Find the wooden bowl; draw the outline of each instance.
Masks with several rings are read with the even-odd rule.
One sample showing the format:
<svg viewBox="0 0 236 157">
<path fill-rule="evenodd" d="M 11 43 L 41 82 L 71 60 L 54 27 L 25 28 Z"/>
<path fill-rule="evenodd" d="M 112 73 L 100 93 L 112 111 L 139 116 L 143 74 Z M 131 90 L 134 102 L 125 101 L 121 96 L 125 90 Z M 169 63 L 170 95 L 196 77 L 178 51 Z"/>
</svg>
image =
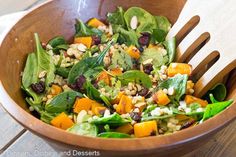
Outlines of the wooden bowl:
<svg viewBox="0 0 236 157">
<path fill-rule="evenodd" d="M 16 23 L 6 34 L 4 39 L 0 39 L 0 81 L 0 99 L 6 111 L 17 121 L 35 134 L 43 138 L 55 146 L 59 146 L 62 149 L 80 149 L 99 150 L 101 155 L 106 156 L 119 156 L 123 155 L 128 156 L 139 156 L 143 155 L 164 156 L 166 155 L 179 156 L 196 148 L 205 142 L 215 133 L 224 127 L 236 117 L 236 105 L 235 103 L 218 115 L 197 126 L 186 129 L 173 134 L 160 136 L 135 139 L 107 139 L 97 138 L 75 135 L 56 128 L 41 121 L 30 114 L 22 93 L 20 88 L 21 84 L 21 79 L 20 75 L 23 69 L 26 59 L 27 53 L 34 51 L 33 33 L 38 32 L 42 41 L 46 42 L 53 37 L 57 35 L 63 35 L 66 39 L 71 40 L 75 32 L 74 29 L 75 19 L 80 18 L 85 21 L 92 17 L 105 18 L 106 12 L 115 10 L 116 6 L 122 6 L 126 8 L 132 6 L 139 6 L 156 15 L 164 15 L 168 17 L 173 24 L 175 22 L 186 0 L 150 0 L 146 1 L 142 0 L 67 0 L 55 0 L 47 2 L 40 6 L 32 10 Z M 231 79 L 228 83 L 229 87 L 229 93 L 228 98 L 236 98 L 236 85 Z"/>
</svg>

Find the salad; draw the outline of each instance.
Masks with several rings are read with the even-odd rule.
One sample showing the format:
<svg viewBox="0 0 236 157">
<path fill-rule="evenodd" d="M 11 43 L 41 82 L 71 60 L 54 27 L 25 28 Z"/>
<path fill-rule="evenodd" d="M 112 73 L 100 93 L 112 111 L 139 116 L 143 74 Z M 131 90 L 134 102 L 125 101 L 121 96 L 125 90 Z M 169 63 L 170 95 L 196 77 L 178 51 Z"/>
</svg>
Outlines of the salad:
<svg viewBox="0 0 236 157">
<path fill-rule="evenodd" d="M 75 134 L 97 137 L 112 138 L 123 138 L 156 136 L 173 133 L 181 130 L 201 123 L 217 114 L 229 106 L 234 100 L 224 101 L 226 94 L 226 87 L 222 84 L 218 84 L 211 89 L 203 98 L 198 98 L 194 96 L 194 83 L 190 78 L 192 69 L 190 64 L 174 62 L 176 50 L 176 38 L 166 40 L 166 35 L 171 27 L 170 23 L 166 17 L 153 15 L 141 8 L 137 7 L 132 7 L 125 11 L 122 7 L 118 7 L 116 11 L 107 14 L 107 21 L 102 21 L 96 18 L 91 18 L 86 24 L 80 20 L 76 20 L 75 29 L 76 32 L 73 43 L 68 43 L 63 36 L 57 36 L 52 39 L 46 44 L 40 42 L 38 33 L 34 33 L 36 46 L 35 53 L 29 53 L 22 76 L 22 89 L 26 94 L 25 99 L 29 106 L 29 110 L 37 117 L 46 123 Z"/>
</svg>

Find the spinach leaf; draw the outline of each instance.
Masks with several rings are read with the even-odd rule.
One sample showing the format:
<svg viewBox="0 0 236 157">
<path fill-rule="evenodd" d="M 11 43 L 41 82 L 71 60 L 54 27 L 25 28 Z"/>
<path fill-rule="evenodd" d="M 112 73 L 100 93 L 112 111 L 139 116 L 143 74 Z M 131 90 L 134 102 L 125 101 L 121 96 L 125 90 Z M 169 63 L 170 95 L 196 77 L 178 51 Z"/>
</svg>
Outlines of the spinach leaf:
<svg viewBox="0 0 236 157">
<path fill-rule="evenodd" d="M 104 33 L 102 31 L 96 28 L 88 26 L 89 25 L 85 24 L 80 20 L 77 20 L 76 24 L 75 25 L 76 33 L 76 37 L 87 36 L 91 36 L 96 35 L 100 36 Z"/>
<path fill-rule="evenodd" d="M 186 89 L 188 77 L 185 73 L 185 75 L 176 75 L 173 77 L 169 78 L 166 80 L 162 82 L 157 86 L 162 89 L 166 88 L 164 89 L 170 89 L 168 88 L 173 87 L 175 91 L 174 95 L 170 97 L 172 98 L 170 99 L 173 99 L 179 102 L 180 98 L 186 93 Z"/>
<path fill-rule="evenodd" d="M 131 30 L 130 22 L 133 17 L 136 16 L 138 20 L 139 25 L 138 26 L 136 30 L 137 33 L 139 34 L 143 32 L 147 32 L 152 33 L 153 29 L 157 28 L 157 26 L 156 22 L 155 17 L 154 17 L 148 12 L 141 8 L 137 7 L 130 7 L 124 14 L 124 18 L 126 22 L 126 24 L 129 30 Z"/>
<path fill-rule="evenodd" d="M 119 76 L 118 77 L 118 78 L 121 82 L 123 85 L 127 85 L 129 82 L 133 82 L 138 83 L 146 87 L 147 88 L 153 87 L 152 86 L 152 82 L 149 76 L 143 72 L 142 72 L 138 70 L 129 70 L 131 71 L 126 71 L 126 72 Z"/>
<path fill-rule="evenodd" d="M 142 63 L 147 60 L 149 59 L 153 59 L 153 65 L 156 69 L 157 68 L 165 64 L 166 64 L 166 62 L 162 53 L 162 51 L 166 51 L 165 50 L 157 47 L 151 47 L 153 48 L 148 48 L 144 50 L 144 51 L 141 55 L 140 59 L 139 60 L 140 63 Z"/>
<path fill-rule="evenodd" d="M 100 92 L 92 85 L 90 81 L 87 80 L 84 86 L 85 87 L 87 96 L 91 99 L 96 100 L 101 100 L 100 96 Z"/>
<path fill-rule="evenodd" d="M 192 112 L 187 113 L 182 111 L 179 111 L 177 108 L 171 107 L 172 112 L 175 114 L 185 115 L 189 116 L 193 116 L 198 115 L 202 117 L 204 113 L 204 111 L 200 112 L 198 112 L 196 111 L 197 107 L 197 104 L 193 103 L 195 104 L 192 104 L 192 107 L 190 106 Z"/>
<path fill-rule="evenodd" d="M 40 114 L 40 119 L 44 122 L 50 124 L 50 122 L 60 113 L 49 113 L 45 111 L 41 111 Z"/>
<path fill-rule="evenodd" d="M 166 32 L 161 29 L 154 29 L 152 35 L 151 36 L 151 40 L 153 43 L 158 42 L 159 43 L 164 41 L 166 37 L 167 33 L 168 32 Z"/>
<path fill-rule="evenodd" d="M 50 103 L 45 105 L 45 110 L 50 113 L 56 113 L 67 112 L 71 111 L 72 108 L 75 101 L 76 97 L 82 97 L 82 94 L 74 91 L 67 91 L 62 93 L 61 93 L 53 98 L 53 99 Z"/>
<path fill-rule="evenodd" d="M 23 74 L 22 79 L 22 85 L 24 89 L 26 89 L 30 88 L 31 84 L 34 83 L 38 82 L 38 73 L 37 62 L 37 58 L 35 53 L 32 53 L 28 55 L 26 63 Z"/>
<path fill-rule="evenodd" d="M 98 56 L 94 57 L 90 57 L 83 59 L 79 62 L 73 66 L 69 73 L 68 78 L 68 83 L 71 84 L 75 83 L 76 80 L 78 76 L 85 74 L 88 71 L 96 67 L 103 66 L 103 60 L 106 54 L 109 50 L 112 44 L 116 42 L 118 37 L 118 34 L 115 34 L 111 40 L 111 41 L 108 42 L 106 47 Z M 88 77 L 90 77 L 89 75 Z"/>
<path fill-rule="evenodd" d="M 169 118 L 174 116 L 174 113 L 173 115 L 169 115 L 157 116 L 143 116 L 141 120 L 141 121 L 145 121 L 156 120 Z"/>
<path fill-rule="evenodd" d="M 54 53 L 59 53 L 59 50 L 64 49 L 62 50 L 66 50 L 70 47 L 69 46 L 63 36 L 58 36 L 54 38 L 49 41 L 48 44 L 54 49 L 52 49 Z"/>
<path fill-rule="evenodd" d="M 134 30 L 127 30 L 122 27 L 123 26 L 117 25 L 113 25 L 112 27 L 114 32 L 116 33 L 120 33 L 119 34 L 118 42 L 121 44 L 125 43 L 126 45 L 131 46 L 129 45 L 134 45 L 138 47 L 139 47 L 138 38 L 138 36 Z"/>
<path fill-rule="evenodd" d="M 128 70 L 132 69 L 133 66 L 132 59 L 123 49 L 119 49 L 119 50 L 114 51 L 111 59 L 111 66 L 110 64 L 109 69 L 113 69 L 119 67 L 123 68 L 124 70 Z"/>
<path fill-rule="evenodd" d="M 204 99 L 207 99 L 209 102 L 209 99 L 212 99 L 208 96 L 211 94 L 213 95 L 215 100 L 220 101 L 222 101 L 226 98 L 227 92 L 225 85 L 221 83 L 219 83 L 217 84 L 205 94 Z"/>
<path fill-rule="evenodd" d="M 203 117 L 201 121 L 204 121 L 214 116 L 219 113 L 234 102 L 233 101 L 232 99 L 227 101 L 214 103 L 212 104 L 208 104 L 206 107 L 205 111 L 203 115 Z"/>
<path fill-rule="evenodd" d="M 157 24 L 157 28 L 164 31 L 166 34 L 168 33 L 171 27 L 171 24 L 167 18 L 163 16 L 155 16 L 156 22 Z"/>
<path fill-rule="evenodd" d="M 122 7 L 117 7 L 117 10 L 116 11 L 112 13 L 108 13 L 107 16 L 107 18 L 108 22 L 112 24 L 112 25 L 116 24 L 114 25 L 120 25 L 124 28 L 126 28 L 126 25 L 124 17 L 124 11 Z"/>
<path fill-rule="evenodd" d="M 88 123 L 82 123 L 78 124 L 74 124 L 71 128 L 67 129 L 68 132 L 80 135 L 82 135 L 96 137 L 98 133 L 98 129 L 96 125 Z"/>
<path fill-rule="evenodd" d="M 52 57 L 46 52 L 47 51 L 43 49 L 38 35 L 36 32 L 34 35 L 35 36 L 36 48 L 37 68 L 38 66 L 38 74 L 43 71 L 45 71 L 47 72 L 45 81 L 46 85 L 46 87 L 48 87 L 50 83 L 54 81 L 55 74 L 54 73 L 55 69 L 55 65 L 54 65 Z"/>
<path fill-rule="evenodd" d="M 119 114 L 115 113 L 114 113 L 111 115 L 106 117 L 102 117 L 97 119 L 93 119 L 91 122 L 92 124 L 99 125 L 105 125 L 107 124 L 111 126 L 120 126 L 127 123 L 131 122 L 131 120 L 123 119 Z"/>
<path fill-rule="evenodd" d="M 209 96 L 211 103 L 218 103 L 220 101 L 218 101 L 214 98 L 213 94 L 209 94 Z"/>
<path fill-rule="evenodd" d="M 44 71 L 48 72 L 47 73 L 45 81 L 46 88 L 48 88 L 49 84 L 52 82 L 53 82 L 55 74 L 54 75 L 55 67 L 52 58 L 42 47 L 39 38 L 38 34 L 35 33 L 34 36 L 35 36 L 36 48 L 36 52 L 28 55 L 22 78 L 22 89 L 25 90 L 28 95 L 32 97 L 30 100 L 30 98 L 26 99 L 32 104 L 39 104 L 42 102 L 41 98 L 42 96 L 38 94 L 37 94 L 31 89 L 30 85 L 39 81 L 39 79 L 38 77 L 40 72 Z"/>
<path fill-rule="evenodd" d="M 167 40 L 163 43 L 165 47 L 167 50 L 169 58 L 168 64 L 172 62 L 173 62 L 174 58 L 175 60 L 176 50 L 176 38 L 174 37 L 172 38 L 168 40 Z"/>
<path fill-rule="evenodd" d="M 128 134 L 116 132 L 105 132 L 98 134 L 98 137 L 107 138 L 130 138 L 132 137 Z"/>
<path fill-rule="evenodd" d="M 55 37 L 48 42 L 48 44 L 54 48 L 59 45 L 63 45 L 66 44 L 66 41 L 63 36 L 59 36 Z"/>
<path fill-rule="evenodd" d="M 56 74 L 62 76 L 63 78 L 67 78 L 69 74 L 70 70 L 70 68 L 58 67 L 56 67 L 55 75 Z"/>
</svg>

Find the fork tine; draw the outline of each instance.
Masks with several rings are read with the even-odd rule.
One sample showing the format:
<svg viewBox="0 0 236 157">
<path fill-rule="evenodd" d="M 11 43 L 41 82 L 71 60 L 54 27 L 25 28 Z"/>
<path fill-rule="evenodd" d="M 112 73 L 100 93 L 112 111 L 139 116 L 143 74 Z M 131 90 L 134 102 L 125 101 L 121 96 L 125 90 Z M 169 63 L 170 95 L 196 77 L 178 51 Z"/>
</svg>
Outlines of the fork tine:
<svg viewBox="0 0 236 157">
<path fill-rule="evenodd" d="M 176 38 L 179 43 L 183 39 L 185 35 L 189 33 L 189 31 L 195 27 L 198 23 L 200 21 L 200 17 L 198 16 L 190 16 L 187 14 L 188 16 L 183 18 L 184 14 L 181 18 L 180 17 L 177 21 L 173 26 L 169 32 L 167 36 L 167 39 L 169 39 L 173 37 L 177 37 Z"/>
<path fill-rule="evenodd" d="M 194 89 L 195 90 L 194 95 L 198 97 L 202 97 L 209 89 L 213 87 L 213 85 L 220 81 L 221 79 L 233 69 L 236 67 L 236 61 L 234 58 L 230 58 L 222 57 L 209 69 L 208 70 L 196 83 Z M 228 65 L 226 66 L 221 66 L 221 64 Z"/>
<path fill-rule="evenodd" d="M 211 43 L 210 41 L 200 49 L 191 59 L 188 63 L 188 64 L 192 65 L 192 75 L 194 75 L 207 64 L 214 58 L 218 55 L 218 53 L 214 53 L 212 49 Z"/>
<path fill-rule="evenodd" d="M 204 34 L 202 27 L 199 25 L 197 25 L 183 40 L 178 46 L 176 60 L 179 62 L 184 62 L 189 55 L 199 46 L 210 36 L 209 33 L 205 32 Z"/>
</svg>

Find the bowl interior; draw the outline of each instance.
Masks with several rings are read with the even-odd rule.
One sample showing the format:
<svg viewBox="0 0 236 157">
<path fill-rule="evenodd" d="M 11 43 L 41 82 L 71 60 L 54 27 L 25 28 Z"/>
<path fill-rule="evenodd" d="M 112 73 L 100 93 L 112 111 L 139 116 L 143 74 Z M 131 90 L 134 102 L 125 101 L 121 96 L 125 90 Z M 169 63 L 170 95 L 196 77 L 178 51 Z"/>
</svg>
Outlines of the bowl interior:
<svg viewBox="0 0 236 157">
<path fill-rule="evenodd" d="M 21 78 L 20 75 L 23 70 L 26 59 L 28 53 L 33 52 L 35 47 L 34 45 L 33 34 L 35 32 L 39 33 L 40 38 L 42 42 L 46 42 L 53 37 L 59 35 L 63 35 L 67 40 L 71 40 L 75 32 L 74 29 L 75 19 L 79 18 L 85 21 L 93 17 L 96 17 L 101 19 L 105 19 L 107 12 L 115 10 L 118 5 L 127 8 L 133 6 L 138 6 L 143 8 L 155 15 L 163 15 L 168 17 L 172 24 L 175 22 L 186 0 L 173 0 L 169 1 L 161 0 L 151 0 L 147 1 L 139 0 L 102 0 L 98 1 L 90 0 L 70 0 L 66 1 L 60 0 L 55 1 L 52 1 L 36 9 L 28 14 L 15 25 L 1 44 L 0 55 L 0 62 L 3 66 L 0 67 L 0 79 L 5 89 L 12 99 L 19 105 L 26 110 L 28 110 L 22 95 L 20 87 Z"/>
</svg>

